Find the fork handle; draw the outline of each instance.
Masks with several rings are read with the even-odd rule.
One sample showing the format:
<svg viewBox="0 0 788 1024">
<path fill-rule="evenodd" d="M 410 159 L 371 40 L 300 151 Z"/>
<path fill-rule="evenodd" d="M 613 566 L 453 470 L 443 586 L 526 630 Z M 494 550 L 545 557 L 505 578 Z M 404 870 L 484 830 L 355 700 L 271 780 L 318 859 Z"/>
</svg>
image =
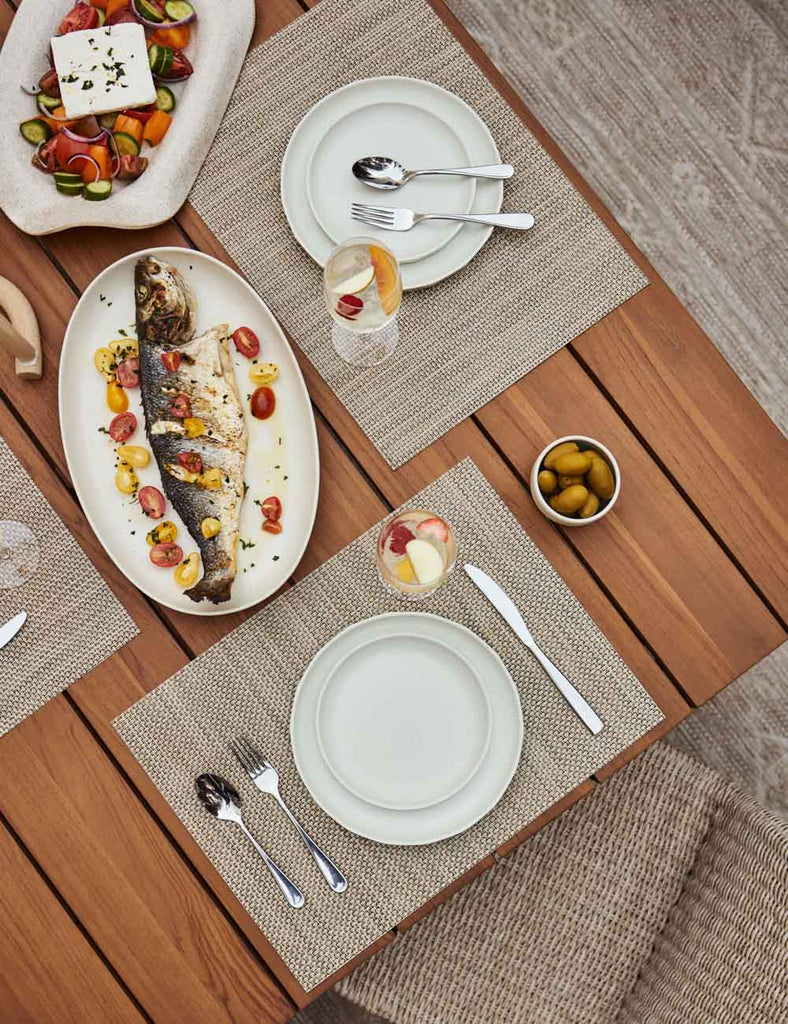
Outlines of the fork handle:
<svg viewBox="0 0 788 1024">
<path fill-rule="evenodd" d="M 243 821 L 237 822 L 243 831 L 265 863 L 274 879 L 290 906 L 296 909 L 303 907 L 305 902 L 304 895 L 298 887 L 279 867 L 259 843 Z"/>
<path fill-rule="evenodd" d="M 445 169 L 424 169 L 412 171 L 410 177 L 426 174 L 435 175 L 447 175 L 468 176 L 482 178 L 502 180 L 512 178 L 515 169 L 509 163 L 501 165 L 492 165 Z"/>
<path fill-rule="evenodd" d="M 484 215 L 462 214 L 423 214 L 420 219 L 437 219 L 469 222 L 503 228 L 522 230 L 528 230 L 534 226 L 534 217 L 529 213 L 497 213 Z"/>
<path fill-rule="evenodd" d="M 281 797 L 277 793 L 277 798 L 281 807 L 298 832 L 307 849 L 324 878 L 334 892 L 340 893 L 345 891 L 348 885 L 346 877 L 310 836 L 302 826 Z"/>
</svg>

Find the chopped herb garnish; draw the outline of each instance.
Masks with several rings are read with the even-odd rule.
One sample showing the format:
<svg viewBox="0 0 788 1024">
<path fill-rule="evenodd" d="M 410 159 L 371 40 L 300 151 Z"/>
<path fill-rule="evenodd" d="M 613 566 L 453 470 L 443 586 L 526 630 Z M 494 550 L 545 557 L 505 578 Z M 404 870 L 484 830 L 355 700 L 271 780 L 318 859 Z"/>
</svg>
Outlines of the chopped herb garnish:
<svg viewBox="0 0 788 1024">
<path fill-rule="evenodd" d="M 255 542 L 246 540 L 242 538 L 239 538 L 239 542 L 241 545 L 243 550 L 248 550 L 246 549 L 252 548 L 256 546 Z"/>
</svg>

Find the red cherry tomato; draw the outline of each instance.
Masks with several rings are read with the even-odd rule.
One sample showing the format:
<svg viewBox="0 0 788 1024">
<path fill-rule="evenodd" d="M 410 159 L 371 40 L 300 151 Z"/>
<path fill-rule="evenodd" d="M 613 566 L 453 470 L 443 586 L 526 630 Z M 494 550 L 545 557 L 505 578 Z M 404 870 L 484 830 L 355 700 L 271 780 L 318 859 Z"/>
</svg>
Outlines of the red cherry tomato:
<svg viewBox="0 0 788 1024">
<path fill-rule="evenodd" d="M 139 384 L 139 359 L 135 357 L 128 357 L 117 366 L 116 375 L 118 382 L 125 388 L 136 388 Z"/>
<path fill-rule="evenodd" d="M 183 559 L 183 552 L 180 546 L 171 542 L 163 542 L 153 545 L 150 550 L 149 556 L 154 565 L 165 568 L 173 567 L 179 564 Z"/>
<path fill-rule="evenodd" d="M 282 526 L 280 522 L 272 519 L 264 519 L 262 526 L 263 530 L 272 534 L 280 534 L 282 531 Z"/>
<path fill-rule="evenodd" d="M 176 372 L 181 364 L 182 358 L 180 351 L 171 350 L 162 352 L 161 357 L 162 364 L 168 372 Z"/>
<path fill-rule="evenodd" d="M 125 412 L 115 416 L 112 420 L 109 427 L 109 434 L 114 442 L 120 444 L 128 440 L 135 432 L 137 428 L 137 418 L 133 413 Z"/>
<path fill-rule="evenodd" d="M 163 494 L 156 488 L 152 486 L 145 486 L 139 490 L 138 496 L 142 509 L 146 516 L 152 519 L 158 519 L 163 516 L 166 506 L 166 500 Z"/>
<path fill-rule="evenodd" d="M 269 496 L 261 504 L 261 510 L 264 518 L 275 521 L 280 519 L 282 512 L 282 505 L 280 499 L 275 496 Z"/>
<path fill-rule="evenodd" d="M 265 386 L 261 386 L 256 389 L 252 395 L 251 400 L 251 412 L 254 417 L 263 420 L 268 418 L 274 413 L 276 401 L 273 390 L 269 387 Z"/>
<path fill-rule="evenodd" d="M 203 465 L 201 456 L 195 452 L 182 452 L 178 454 L 178 463 L 191 473 L 201 474 Z"/>
<path fill-rule="evenodd" d="M 191 403 L 189 397 L 183 393 L 179 393 L 173 400 L 172 405 L 172 415 L 178 419 L 185 419 L 190 418 L 192 414 Z"/>
<path fill-rule="evenodd" d="M 99 23 L 99 18 L 98 11 L 95 7 L 84 4 L 77 4 L 66 16 L 61 23 L 57 34 L 64 35 L 74 31 L 78 31 L 97 27 Z"/>
<path fill-rule="evenodd" d="M 255 333 L 249 327 L 239 327 L 233 334 L 233 340 L 238 351 L 246 357 L 251 359 L 256 357 L 260 351 L 260 343 Z"/>
</svg>

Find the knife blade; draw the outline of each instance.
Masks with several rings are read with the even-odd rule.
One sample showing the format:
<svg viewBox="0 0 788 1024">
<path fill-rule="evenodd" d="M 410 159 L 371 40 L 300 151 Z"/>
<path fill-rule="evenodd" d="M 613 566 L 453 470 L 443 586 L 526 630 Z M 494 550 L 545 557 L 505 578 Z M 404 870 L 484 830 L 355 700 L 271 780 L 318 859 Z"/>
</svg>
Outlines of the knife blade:
<svg viewBox="0 0 788 1024">
<path fill-rule="evenodd" d="M 605 726 L 602 720 L 584 698 L 547 656 L 536 643 L 521 614 L 514 602 L 498 583 L 482 570 L 473 564 L 467 563 L 464 567 L 467 575 L 488 600 L 526 647 L 531 651 L 574 712 L 594 735 L 598 735 Z"/>
<path fill-rule="evenodd" d="M 28 614 L 23 610 L 3 625 L 0 628 L 0 649 L 4 648 L 17 634 L 24 624 Z"/>
</svg>

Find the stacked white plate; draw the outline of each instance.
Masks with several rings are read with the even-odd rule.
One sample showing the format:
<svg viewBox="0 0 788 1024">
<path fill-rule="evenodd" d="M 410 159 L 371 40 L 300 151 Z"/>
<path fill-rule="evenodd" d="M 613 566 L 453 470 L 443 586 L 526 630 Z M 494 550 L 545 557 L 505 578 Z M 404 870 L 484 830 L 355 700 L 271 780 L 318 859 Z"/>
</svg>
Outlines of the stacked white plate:
<svg viewBox="0 0 788 1024">
<path fill-rule="evenodd" d="M 465 266 L 486 241 L 493 229 L 487 226 L 446 221 L 426 221 L 407 232 L 393 232 L 365 225 L 350 219 L 351 202 L 388 206 L 405 206 L 418 212 L 487 213 L 500 211 L 503 194 L 502 181 L 446 176 L 422 176 L 395 190 L 377 190 L 355 179 L 350 168 L 357 159 L 367 156 L 394 157 L 408 169 L 466 167 L 501 163 L 498 150 L 486 125 L 466 103 L 453 94 L 429 82 L 405 77 L 381 77 L 356 81 L 327 96 L 306 114 L 291 137 L 281 168 L 281 188 L 284 210 L 297 241 L 321 267 L 338 242 L 360 235 L 382 240 L 400 260 L 405 290 L 434 284 Z"/>
<path fill-rule="evenodd" d="M 454 622 L 430 614 L 402 612 L 378 616 L 349 627 L 324 647 L 312 661 L 298 687 L 291 717 L 291 737 L 296 766 L 312 797 L 333 819 L 355 834 L 386 844 L 417 845 L 435 842 L 466 830 L 498 804 L 519 763 L 523 732 L 522 713 L 516 687 L 498 655 L 471 631 Z"/>
</svg>

